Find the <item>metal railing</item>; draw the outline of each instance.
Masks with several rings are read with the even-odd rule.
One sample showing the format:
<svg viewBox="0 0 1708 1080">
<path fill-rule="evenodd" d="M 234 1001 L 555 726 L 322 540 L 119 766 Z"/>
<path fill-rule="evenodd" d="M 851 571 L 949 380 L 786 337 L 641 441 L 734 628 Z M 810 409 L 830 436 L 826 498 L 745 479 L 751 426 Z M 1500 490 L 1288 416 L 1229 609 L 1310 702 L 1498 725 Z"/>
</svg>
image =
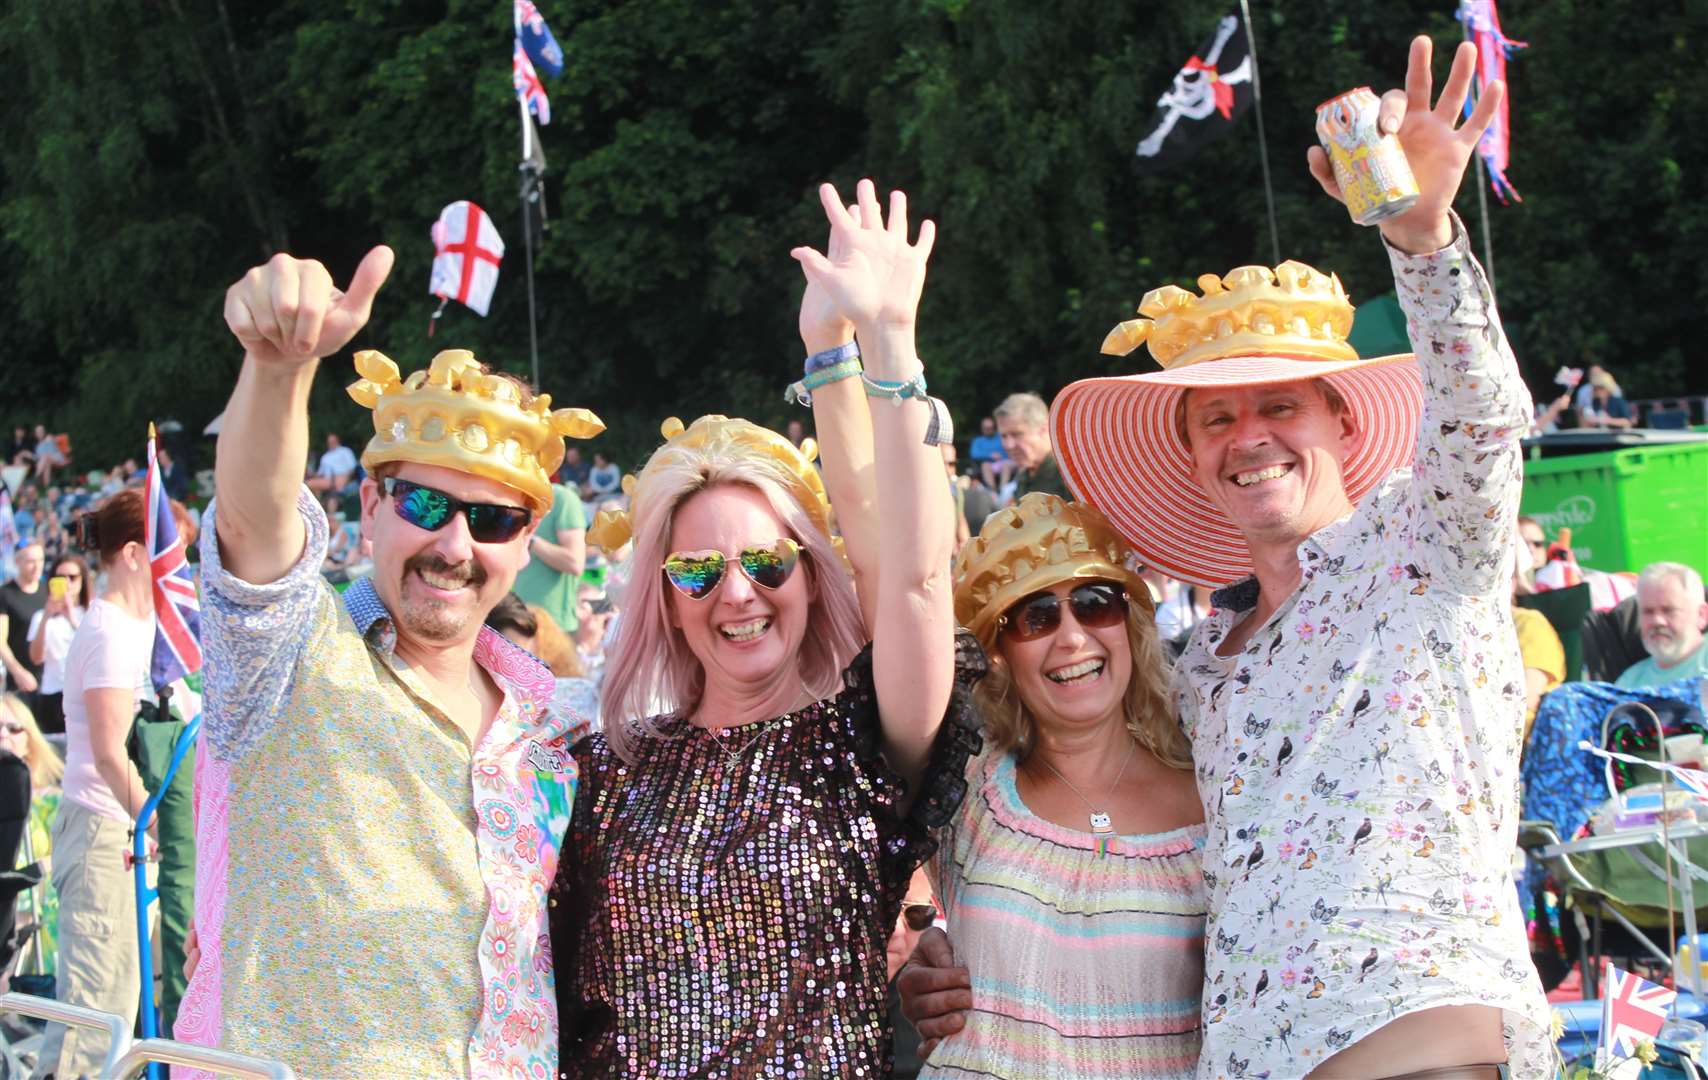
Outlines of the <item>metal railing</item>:
<svg viewBox="0 0 1708 1080">
<path fill-rule="evenodd" d="M 131 1080 L 151 1064 L 200 1068 L 223 1077 L 237 1077 L 249 1080 L 295 1080 L 295 1075 L 290 1068 L 282 1063 L 218 1049 L 150 1037 L 134 1043 L 106 1076 L 113 1080 Z"/>
<path fill-rule="evenodd" d="M 83 1007 L 15 992 L 0 994 L 0 1013 L 9 1012 L 59 1023 L 80 1029 L 107 1033 L 108 1049 L 101 1067 L 100 1077 L 112 1076 L 119 1061 L 132 1047 L 131 1025 L 120 1016 Z"/>
</svg>

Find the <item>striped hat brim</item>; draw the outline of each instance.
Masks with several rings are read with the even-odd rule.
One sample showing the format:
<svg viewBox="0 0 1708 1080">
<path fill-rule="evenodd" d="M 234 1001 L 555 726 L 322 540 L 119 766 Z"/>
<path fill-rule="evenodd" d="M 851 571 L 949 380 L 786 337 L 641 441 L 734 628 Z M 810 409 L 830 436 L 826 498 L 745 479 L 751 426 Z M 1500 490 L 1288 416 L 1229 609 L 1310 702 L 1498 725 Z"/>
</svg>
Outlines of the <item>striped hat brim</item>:
<svg viewBox="0 0 1708 1080">
<path fill-rule="evenodd" d="M 1348 496 L 1355 504 L 1393 469 L 1412 464 L 1424 394 L 1414 355 L 1404 354 L 1371 359 L 1330 361 L 1264 356 L 1224 358 L 1170 371 L 1087 379 L 1070 384 L 1055 398 L 1050 411 L 1054 453 L 1066 481 L 1077 498 L 1098 508 L 1145 563 L 1179 580 L 1214 587 L 1237 580 L 1253 572 L 1250 551 L 1238 528 L 1206 495 L 1193 476 L 1191 457 L 1176 425 L 1176 404 L 1185 389 L 1216 386 L 1260 386 L 1325 377 L 1346 401 L 1365 436 L 1343 468 Z"/>
</svg>

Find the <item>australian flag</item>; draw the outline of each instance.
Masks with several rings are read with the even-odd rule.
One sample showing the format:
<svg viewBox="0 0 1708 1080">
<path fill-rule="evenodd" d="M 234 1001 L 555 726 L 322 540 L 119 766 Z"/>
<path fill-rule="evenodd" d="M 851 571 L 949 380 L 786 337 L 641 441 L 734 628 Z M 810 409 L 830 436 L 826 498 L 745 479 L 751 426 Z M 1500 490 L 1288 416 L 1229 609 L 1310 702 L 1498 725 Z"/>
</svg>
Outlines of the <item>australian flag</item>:
<svg viewBox="0 0 1708 1080">
<path fill-rule="evenodd" d="M 1147 133 L 1136 147 L 1134 165 L 1139 172 L 1162 171 L 1192 158 L 1201 148 L 1229 131 L 1252 103 L 1255 65 L 1246 33 L 1238 16 L 1231 14 L 1220 20 L 1213 34 L 1176 74 L 1170 87 L 1158 100 L 1158 107 Z"/>
<path fill-rule="evenodd" d="M 535 4 L 527 0 L 514 0 L 514 18 L 516 38 L 535 68 L 546 76 L 555 78 L 561 75 L 564 63 L 564 54 Z"/>
<path fill-rule="evenodd" d="M 156 436 L 151 424 L 147 448 L 147 499 L 146 544 L 150 558 L 153 597 L 157 628 L 150 670 L 152 684 L 159 689 L 201 668 L 202 654 L 199 642 L 199 601 L 186 558 L 185 544 L 180 537 L 162 481 L 156 455 Z"/>
</svg>

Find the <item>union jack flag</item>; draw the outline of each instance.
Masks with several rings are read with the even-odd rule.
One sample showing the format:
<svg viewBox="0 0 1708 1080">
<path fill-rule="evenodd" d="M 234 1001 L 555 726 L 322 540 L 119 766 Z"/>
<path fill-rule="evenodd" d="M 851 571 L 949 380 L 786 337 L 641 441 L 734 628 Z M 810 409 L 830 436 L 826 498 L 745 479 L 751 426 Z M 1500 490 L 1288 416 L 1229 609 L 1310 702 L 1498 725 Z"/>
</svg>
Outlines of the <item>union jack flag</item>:
<svg viewBox="0 0 1708 1080">
<path fill-rule="evenodd" d="M 1660 1032 L 1678 992 L 1645 980 L 1604 961 L 1603 1015 L 1599 1045 L 1616 1055 L 1629 1058 L 1634 1055 L 1638 1043 L 1645 1040 L 1653 1040 Z"/>
<path fill-rule="evenodd" d="M 542 126 L 550 123 L 550 108 L 548 98 L 540 78 L 518 38 L 513 46 L 513 84 L 518 94 Z"/>
<path fill-rule="evenodd" d="M 199 601 L 186 559 L 185 545 L 179 535 L 162 482 L 156 454 L 156 433 L 151 423 L 147 447 L 147 509 L 145 535 L 150 561 L 157 629 L 150 671 L 152 682 L 157 689 L 201 668 L 203 660 L 199 642 Z"/>
<path fill-rule="evenodd" d="M 535 67 L 549 77 L 558 77 L 563 73 L 564 53 L 532 0 L 514 0 L 514 20 L 516 35 Z"/>
</svg>

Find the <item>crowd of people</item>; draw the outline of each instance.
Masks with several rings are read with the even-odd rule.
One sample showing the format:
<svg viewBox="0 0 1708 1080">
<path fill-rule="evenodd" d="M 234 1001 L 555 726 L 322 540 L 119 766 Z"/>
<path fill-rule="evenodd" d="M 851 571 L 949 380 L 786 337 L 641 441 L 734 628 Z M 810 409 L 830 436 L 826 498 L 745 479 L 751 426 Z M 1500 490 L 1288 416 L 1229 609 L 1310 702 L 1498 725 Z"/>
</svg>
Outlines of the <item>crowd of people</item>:
<svg viewBox="0 0 1708 1080">
<path fill-rule="evenodd" d="M 778 431 L 715 413 L 661 424 L 661 442 L 629 483 L 609 457 L 579 450 L 604 424 L 454 349 L 407 378 L 380 352 L 358 351 L 350 397 L 372 413 L 373 435 L 310 452 L 309 383 L 365 324 L 394 256 L 375 247 L 341 290 L 320 263 L 280 254 L 230 286 L 223 315 L 245 356 L 221 429 L 207 505 L 178 519 L 196 553 L 205 665 L 198 683 L 174 688 L 203 718 L 193 769 L 194 928 L 173 1037 L 286 1062 L 301 1076 L 888 1076 L 898 1012 L 918 1028 L 918 1076 L 1457 1078 L 1553 1076 L 1555 1045 L 1513 872 L 1520 763 L 1535 716 L 1569 687 L 1562 641 L 1524 597 L 1600 573 L 1609 610 L 1627 602 L 1645 654 L 1608 683 L 1631 692 L 1708 674 L 1708 604 L 1698 570 L 1678 564 L 1586 570 L 1520 506 L 1523 438 L 1538 418 L 1452 202 L 1500 87 L 1462 114 L 1476 51 L 1462 46 L 1437 101 L 1425 38 L 1381 113 L 1418 175 L 1417 205 L 1379 224 L 1416 354 L 1361 359 L 1345 341 L 1352 310 L 1334 278 L 1297 262 L 1198 278 L 1203 294 L 1153 292 L 1105 349 L 1149 348 L 1161 372 L 1079 380 L 1054 398 L 1011 393 L 957 443 L 914 345 L 936 228 L 863 179 L 852 200 L 824 184 L 825 245 L 799 247 L 803 372 L 788 394 L 810 410 Z M 134 717 L 152 701 L 153 602 L 135 463 L 70 485 L 68 445 L 17 429 L 12 580 L 0 588 L 4 749 L 28 764 L 35 793 L 29 860 L 51 863 L 51 883 L 26 901 L 61 999 L 126 1016 L 137 1011 L 134 895 L 123 859 L 149 786 L 124 747 Z M 37 1075 L 87 1076 L 102 1054 L 88 1033 L 53 1025 Z M 1618 416 L 1593 371 L 1585 415 Z M 1328 161 L 1314 149 L 1310 170 L 1338 198 Z"/>
</svg>

